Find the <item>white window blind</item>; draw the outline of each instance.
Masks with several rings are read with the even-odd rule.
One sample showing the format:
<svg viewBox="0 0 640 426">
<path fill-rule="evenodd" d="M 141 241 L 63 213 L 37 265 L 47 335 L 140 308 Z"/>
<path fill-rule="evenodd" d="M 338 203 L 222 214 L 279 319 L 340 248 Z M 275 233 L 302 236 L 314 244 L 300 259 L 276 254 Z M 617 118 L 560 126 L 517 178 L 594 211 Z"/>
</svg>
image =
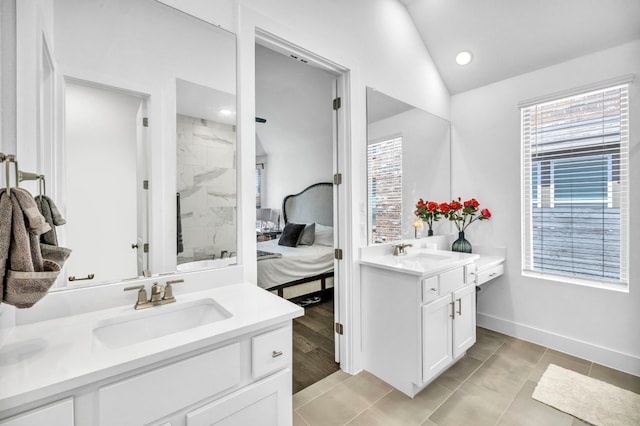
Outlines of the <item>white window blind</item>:
<svg viewBox="0 0 640 426">
<path fill-rule="evenodd" d="M 401 239 L 402 233 L 402 136 L 391 139 L 369 144 L 367 153 L 369 218 L 369 242 L 374 243 L 383 243 L 387 241 L 395 241 Z"/>
<path fill-rule="evenodd" d="M 521 109 L 523 176 L 523 273 L 591 285 L 628 284 L 628 148 L 629 134 L 628 85 L 624 84 L 551 101 L 527 106 Z"/>
</svg>

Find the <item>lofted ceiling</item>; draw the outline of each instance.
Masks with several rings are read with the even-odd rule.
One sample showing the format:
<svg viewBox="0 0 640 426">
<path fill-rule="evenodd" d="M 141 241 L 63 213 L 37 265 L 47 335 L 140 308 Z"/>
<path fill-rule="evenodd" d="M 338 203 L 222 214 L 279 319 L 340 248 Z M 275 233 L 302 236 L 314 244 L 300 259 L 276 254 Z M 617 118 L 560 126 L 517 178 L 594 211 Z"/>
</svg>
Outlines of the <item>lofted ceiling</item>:
<svg viewBox="0 0 640 426">
<path fill-rule="evenodd" d="M 455 94 L 611 47 L 640 39 L 640 0 L 400 0 L 407 8 L 450 93 Z M 455 60 L 456 55 L 463 50 L 472 51 L 473 58 L 471 63 L 465 66 L 458 65 Z"/>
</svg>

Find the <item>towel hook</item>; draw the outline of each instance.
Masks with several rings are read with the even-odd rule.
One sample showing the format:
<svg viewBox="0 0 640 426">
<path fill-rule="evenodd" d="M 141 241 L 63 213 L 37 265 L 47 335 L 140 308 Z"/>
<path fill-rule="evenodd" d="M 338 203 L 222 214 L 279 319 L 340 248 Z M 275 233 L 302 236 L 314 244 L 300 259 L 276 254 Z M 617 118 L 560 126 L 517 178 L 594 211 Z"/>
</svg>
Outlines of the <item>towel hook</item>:
<svg viewBox="0 0 640 426">
<path fill-rule="evenodd" d="M 39 195 L 41 196 L 46 195 L 46 184 L 44 175 L 30 172 L 26 172 L 18 169 L 18 183 L 27 180 L 37 180 L 39 187 Z"/>
</svg>

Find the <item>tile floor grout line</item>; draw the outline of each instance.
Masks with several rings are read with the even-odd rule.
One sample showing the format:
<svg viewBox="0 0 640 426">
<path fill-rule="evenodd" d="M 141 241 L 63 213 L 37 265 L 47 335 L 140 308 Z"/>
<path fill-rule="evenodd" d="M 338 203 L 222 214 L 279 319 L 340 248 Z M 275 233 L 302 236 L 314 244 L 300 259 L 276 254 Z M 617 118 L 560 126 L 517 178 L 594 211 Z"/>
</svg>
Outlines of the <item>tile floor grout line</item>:
<svg viewBox="0 0 640 426">
<path fill-rule="evenodd" d="M 296 412 L 296 410 L 294 410 L 294 413 L 297 413 L 298 415 L 302 420 L 305 424 L 307 426 L 311 426 L 311 425 L 307 420 L 302 414 Z"/>
<path fill-rule="evenodd" d="M 334 388 L 349 378 L 345 379 L 340 381 L 335 384 L 323 392 L 322 392 L 303 404 L 296 408 L 294 411 L 298 411 L 301 408 L 305 406 L 318 398 L 323 395 L 334 389 Z M 307 387 L 299 392 L 301 392 L 309 388 Z M 354 377 L 358 374 L 354 375 L 350 375 L 350 377 Z M 324 379 L 322 379 L 315 383 L 317 383 Z M 296 394 L 292 395 L 295 396 Z M 338 370 L 341 371 L 343 370 Z M 348 374 L 350 373 L 345 373 Z"/>
<path fill-rule="evenodd" d="M 520 388 L 515 394 L 506 408 L 502 413 L 498 419 L 495 424 L 497 425 L 509 410 L 517 398 L 517 397 L 531 377 L 531 376 L 543 359 L 545 354 L 549 351 L 548 347 L 544 346 L 545 350 L 544 351 L 539 358 Z"/>
<path fill-rule="evenodd" d="M 436 407 L 421 423 L 423 423 L 431 417 L 452 395 L 474 374 L 494 355 L 495 355 L 500 348 L 505 344 L 503 342 L 483 361 L 481 361 L 481 364 L 468 375 L 465 379 L 461 381 L 459 385 L 455 387 L 447 397 L 439 404 Z M 472 357 L 470 358 L 477 359 Z M 462 357 L 466 356 L 466 354 Z M 435 423 L 434 421 L 431 422 Z"/>
</svg>

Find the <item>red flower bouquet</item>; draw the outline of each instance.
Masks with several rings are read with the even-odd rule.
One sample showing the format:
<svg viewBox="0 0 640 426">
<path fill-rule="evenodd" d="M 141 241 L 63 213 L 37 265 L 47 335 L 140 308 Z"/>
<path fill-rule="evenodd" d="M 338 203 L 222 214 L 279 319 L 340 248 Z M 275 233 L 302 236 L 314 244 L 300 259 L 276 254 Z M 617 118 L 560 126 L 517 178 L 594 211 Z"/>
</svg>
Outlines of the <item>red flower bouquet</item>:
<svg viewBox="0 0 640 426">
<path fill-rule="evenodd" d="M 421 197 L 416 204 L 416 209 L 414 213 L 420 219 L 427 224 L 429 232 L 429 236 L 433 234 L 432 228 L 433 222 L 437 221 L 442 217 L 444 213 L 440 209 L 440 204 L 433 201 L 424 201 Z"/>
<path fill-rule="evenodd" d="M 447 204 L 448 210 L 444 215 L 447 218 L 455 223 L 458 232 L 464 232 L 467 227 L 472 223 L 478 220 L 488 220 L 491 216 L 491 212 L 485 208 L 479 211 L 479 202 L 474 198 L 462 202 L 460 197 L 458 197 L 458 201 L 454 200 L 450 203 Z"/>
</svg>

